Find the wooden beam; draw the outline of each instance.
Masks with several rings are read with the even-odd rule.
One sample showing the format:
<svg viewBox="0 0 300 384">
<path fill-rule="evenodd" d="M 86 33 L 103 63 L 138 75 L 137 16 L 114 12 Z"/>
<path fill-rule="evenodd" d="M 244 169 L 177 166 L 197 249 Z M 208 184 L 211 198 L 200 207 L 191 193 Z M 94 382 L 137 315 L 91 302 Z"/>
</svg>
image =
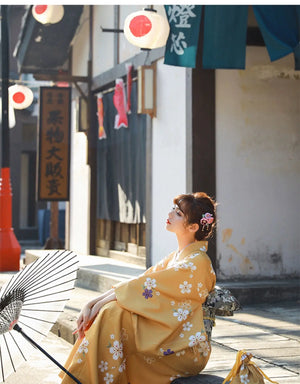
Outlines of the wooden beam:
<svg viewBox="0 0 300 384">
<path fill-rule="evenodd" d="M 85 94 L 82 90 L 77 83 L 78 82 L 74 82 L 74 84 L 76 88 L 79 92 L 83 98 L 87 103 L 88 100 L 88 96 L 86 95 Z"/>
<path fill-rule="evenodd" d="M 192 162 L 192 188 L 193 192 L 203 191 L 215 199 L 216 195 L 216 145 L 215 141 L 216 129 L 215 104 L 216 100 L 215 91 L 215 69 L 203 69 L 202 62 L 203 37 L 204 33 L 203 27 L 204 23 L 204 19 L 202 19 L 200 30 L 199 43 L 197 55 L 197 64 L 195 69 L 192 69 Z M 213 266 L 216 272 L 217 263 L 216 244 L 216 233 L 210 241 L 208 253 L 212 261 Z"/>
<path fill-rule="evenodd" d="M 88 81 L 88 76 L 74 76 L 66 74 L 34 74 L 34 78 L 38 81 L 47 81 L 62 82 L 66 82 L 73 83 L 82 82 L 87 83 Z"/>
</svg>

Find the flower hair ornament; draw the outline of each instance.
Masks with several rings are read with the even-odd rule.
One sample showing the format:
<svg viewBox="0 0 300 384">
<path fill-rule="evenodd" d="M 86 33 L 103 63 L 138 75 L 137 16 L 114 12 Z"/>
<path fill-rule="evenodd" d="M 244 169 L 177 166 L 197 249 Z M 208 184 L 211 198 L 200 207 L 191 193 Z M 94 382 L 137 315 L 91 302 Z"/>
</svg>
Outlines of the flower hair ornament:
<svg viewBox="0 0 300 384">
<path fill-rule="evenodd" d="M 214 222 L 214 218 L 212 214 L 210 213 L 206 213 L 202 215 L 202 220 L 201 218 L 200 223 L 202 226 L 202 231 L 204 231 L 206 227 L 207 230 L 209 230 L 209 225 L 213 223 Z"/>
</svg>

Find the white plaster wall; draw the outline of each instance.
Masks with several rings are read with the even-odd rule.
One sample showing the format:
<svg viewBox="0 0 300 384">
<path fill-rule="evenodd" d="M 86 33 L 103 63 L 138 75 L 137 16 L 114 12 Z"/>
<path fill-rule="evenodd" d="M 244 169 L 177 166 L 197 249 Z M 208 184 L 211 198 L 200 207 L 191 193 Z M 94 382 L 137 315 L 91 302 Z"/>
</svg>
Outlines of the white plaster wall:
<svg viewBox="0 0 300 384">
<path fill-rule="evenodd" d="M 75 76 L 87 76 L 89 48 L 89 6 L 84 6 L 83 12 L 80 21 L 80 25 L 77 30 L 72 42 L 72 74 Z"/>
<path fill-rule="evenodd" d="M 300 180 L 300 155 L 299 144 L 300 140 L 299 109 L 300 91 L 299 72 L 293 71 L 293 58 L 289 57 L 270 64 L 265 48 L 252 47 L 247 49 L 247 70 L 216 70 L 216 134 L 217 156 L 217 199 L 219 203 L 218 212 L 219 221 L 217 247 L 219 267 L 219 277 L 270 277 L 299 274 L 300 226 L 299 202 Z"/>
<path fill-rule="evenodd" d="M 114 53 L 113 54 L 114 40 L 114 34 L 109 32 L 102 32 L 101 28 L 114 28 L 114 9 L 113 5 L 93 5 L 93 67 L 92 69 L 94 77 L 108 70 L 113 67 Z M 88 67 L 89 51 L 89 6 L 85 6 L 81 18 L 79 27 L 72 43 L 73 51 L 73 60 L 72 65 L 73 75 L 86 76 Z"/>
<path fill-rule="evenodd" d="M 140 48 L 135 46 L 130 43 L 129 43 L 124 34 L 124 33 L 120 34 L 119 35 L 119 62 L 123 62 L 140 53 Z M 135 12 L 142 10 L 147 5 L 121 5 L 120 8 L 120 28 L 123 29 L 124 27 L 124 22 L 127 16 L 132 13 Z"/>
<path fill-rule="evenodd" d="M 70 224 L 69 231 L 70 240 L 69 245 L 70 249 L 78 253 L 85 254 L 89 254 L 89 211 L 90 181 L 90 167 L 86 164 L 87 158 L 87 138 L 84 132 L 77 132 L 77 119 L 75 111 L 76 111 L 75 101 L 72 102 L 72 117 L 71 140 L 71 168 L 70 191 L 70 203 L 69 220 Z"/>
<path fill-rule="evenodd" d="M 153 118 L 152 153 L 152 225 L 151 256 L 153 265 L 166 256 L 177 247 L 176 239 L 174 235 L 166 230 L 165 226 L 168 213 L 173 204 L 173 199 L 176 195 L 186 192 L 186 89 L 185 80 L 186 82 L 186 69 L 184 68 L 169 66 L 163 64 L 163 59 L 157 62 L 157 118 Z"/>
<path fill-rule="evenodd" d="M 110 29 L 114 28 L 114 9 L 113 5 L 104 5 L 98 6 L 94 5 L 94 17 L 93 24 L 94 22 L 93 43 L 93 75 L 94 77 L 108 70 L 113 67 L 114 57 L 114 33 L 108 32 L 102 32 L 101 27 Z"/>
<path fill-rule="evenodd" d="M 76 90 L 73 88 L 71 139 L 71 167 L 69 215 L 65 215 L 69 221 L 66 225 L 69 225 L 69 248 L 78 253 L 89 254 L 89 222 L 90 170 L 87 164 L 87 138 L 85 133 L 78 131 L 77 102 Z M 72 42 L 73 50 L 72 70 L 74 75 L 83 76 L 87 76 L 87 66 L 89 50 L 89 7 L 85 6 L 81 19 L 81 24 Z"/>
</svg>

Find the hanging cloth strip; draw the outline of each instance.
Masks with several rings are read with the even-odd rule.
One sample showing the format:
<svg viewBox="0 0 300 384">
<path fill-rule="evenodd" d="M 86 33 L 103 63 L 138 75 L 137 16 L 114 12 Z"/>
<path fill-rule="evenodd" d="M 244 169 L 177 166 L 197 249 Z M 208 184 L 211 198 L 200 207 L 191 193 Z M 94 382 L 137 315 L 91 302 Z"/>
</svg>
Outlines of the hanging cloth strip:
<svg viewBox="0 0 300 384">
<path fill-rule="evenodd" d="M 202 11 L 203 5 L 165 5 L 166 16 L 167 16 L 170 27 L 170 33 L 166 44 L 164 64 L 186 67 L 196 67 L 196 60 L 197 52 Z"/>
<path fill-rule="evenodd" d="M 291 53 L 294 53 L 295 61 L 295 70 L 300 70 L 300 5 L 263 5 L 255 5 L 253 8 L 255 15 L 258 24 L 264 39 L 271 61 L 279 59 Z"/>
<path fill-rule="evenodd" d="M 246 46 L 247 32 L 248 6 L 242 5 L 225 5 L 213 6 L 205 5 L 204 20 L 203 63 L 203 68 L 208 69 L 220 68 L 229 69 L 245 69 Z"/>
<path fill-rule="evenodd" d="M 245 69 L 246 46 L 248 21 L 248 5 L 164 5 L 170 27 L 170 31 L 166 46 L 164 64 L 195 68 L 199 43 L 199 35 L 201 20 L 204 24 L 202 62 L 203 69 Z M 300 5 L 255 5 L 253 6 L 254 13 L 272 62 L 291 53 L 295 55 L 295 69 L 300 70 L 300 45 L 299 41 L 300 27 Z"/>
</svg>

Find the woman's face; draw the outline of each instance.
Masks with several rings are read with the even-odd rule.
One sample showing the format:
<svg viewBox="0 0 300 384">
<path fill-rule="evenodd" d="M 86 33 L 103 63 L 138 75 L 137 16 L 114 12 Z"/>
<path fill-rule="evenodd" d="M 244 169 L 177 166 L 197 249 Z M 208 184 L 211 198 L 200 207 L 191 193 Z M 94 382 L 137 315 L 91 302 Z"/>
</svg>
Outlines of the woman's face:
<svg viewBox="0 0 300 384">
<path fill-rule="evenodd" d="M 185 220 L 185 216 L 184 214 L 177 205 L 174 205 L 170 212 L 169 211 L 168 217 L 166 221 L 166 229 L 171 232 L 178 234 L 182 234 L 188 231 Z"/>
</svg>

